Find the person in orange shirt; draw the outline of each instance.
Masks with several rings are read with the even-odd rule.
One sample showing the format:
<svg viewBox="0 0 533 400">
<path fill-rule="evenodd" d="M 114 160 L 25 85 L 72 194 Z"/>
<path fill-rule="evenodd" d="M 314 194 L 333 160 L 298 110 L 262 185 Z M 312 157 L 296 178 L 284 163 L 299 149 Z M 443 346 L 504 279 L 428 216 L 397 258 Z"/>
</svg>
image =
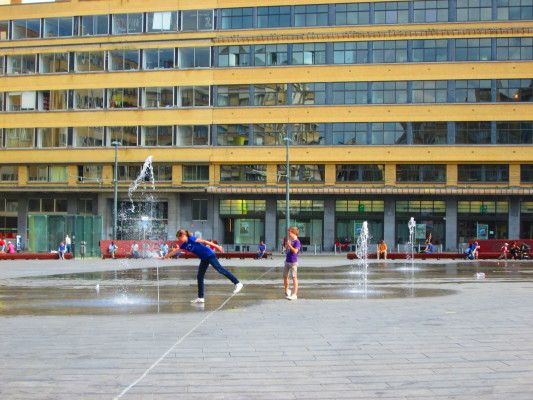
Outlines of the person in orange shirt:
<svg viewBox="0 0 533 400">
<path fill-rule="evenodd" d="M 388 248 L 387 245 L 384 240 L 381 240 L 377 247 L 377 259 L 379 260 L 381 255 L 386 261 L 387 257 L 387 252 Z"/>
</svg>

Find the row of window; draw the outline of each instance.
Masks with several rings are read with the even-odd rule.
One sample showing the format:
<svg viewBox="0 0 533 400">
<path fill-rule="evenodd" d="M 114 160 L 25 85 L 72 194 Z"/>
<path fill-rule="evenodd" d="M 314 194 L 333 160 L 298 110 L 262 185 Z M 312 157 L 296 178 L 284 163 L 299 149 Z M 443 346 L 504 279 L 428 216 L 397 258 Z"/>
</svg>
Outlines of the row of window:
<svg viewBox="0 0 533 400">
<path fill-rule="evenodd" d="M 275 28 L 287 27 L 366 25 L 490 21 L 533 20 L 533 7 L 529 0 L 463 0 L 458 2 L 443 0 L 423 1 L 400 1 L 278 6 L 193 10 L 127 13 L 121 14 L 54 17 L 8 20 L 0 21 L 0 40 L 12 40 L 82 36 L 109 35 L 123 35 L 147 33 L 163 33 L 185 31 L 198 31 Z"/>
<path fill-rule="evenodd" d="M 523 37 L 509 38 L 433 39 L 378 41 L 272 44 L 250 45 L 236 45 L 209 47 L 159 48 L 153 49 L 127 49 L 103 51 L 71 52 L 61 52 L 32 54 L 0 55 L 0 75 L 16 75 L 83 72 L 158 70 L 222 67 L 278 66 L 291 65 L 325 65 L 422 62 L 487 61 L 533 60 L 533 38 Z"/>
<path fill-rule="evenodd" d="M 457 169 L 457 179 L 459 183 L 509 183 L 509 165 L 503 164 L 458 164 Z M 447 183 L 447 166 L 443 164 L 397 164 L 396 169 L 396 183 Z M 384 183 L 385 166 L 380 164 L 341 164 L 336 166 L 336 183 Z M 291 164 L 287 175 L 286 164 L 277 165 L 277 182 L 285 182 L 288 174 L 291 182 L 325 182 L 325 164 Z M 266 165 L 220 165 L 220 183 L 236 182 L 247 183 L 266 182 Z M 61 165 L 31 165 L 27 167 L 28 173 L 28 183 L 35 182 L 64 183 L 68 182 L 68 167 Z M 183 165 L 183 183 L 194 182 L 209 182 L 209 165 Z M 77 178 L 79 183 L 103 183 L 102 165 L 79 165 Z M 121 164 L 118 168 L 118 180 L 131 182 L 140 176 L 142 166 Z M 155 182 L 172 182 L 172 165 L 153 164 L 153 178 Z M 19 166 L 2 165 L 0 169 L 0 182 L 17 182 Z M 533 183 L 533 164 L 521 165 L 521 183 Z M 152 180 L 151 176 L 145 178 Z"/>
<path fill-rule="evenodd" d="M 177 147 L 202 146 L 286 146 L 285 138 L 290 137 L 292 145 L 300 146 L 333 145 L 482 145 L 533 144 L 533 121 L 444 121 L 440 122 L 374 122 L 263 124 L 220 124 L 216 125 L 142 126 L 86 127 L 62 128 L 10 128 L 0 129 L 0 148 L 12 149 L 23 148 L 82 148 L 111 146 L 115 141 L 126 147 Z"/>
<path fill-rule="evenodd" d="M 493 80 L 480 80 L 355 82 L 272 84 L 249 84 L 211 86 L 126 88 L 57 90 L 0 92 L 0 111 L 14 112 L 19 111 L 95 110 L 101 109 L 195 107 L 208 107 L 213 105 L 225 107 L 308 105 L 383 104 L 431 103 L 525 102 L 533 102 L 533 79 L 503 79 Z"/>
</svg>

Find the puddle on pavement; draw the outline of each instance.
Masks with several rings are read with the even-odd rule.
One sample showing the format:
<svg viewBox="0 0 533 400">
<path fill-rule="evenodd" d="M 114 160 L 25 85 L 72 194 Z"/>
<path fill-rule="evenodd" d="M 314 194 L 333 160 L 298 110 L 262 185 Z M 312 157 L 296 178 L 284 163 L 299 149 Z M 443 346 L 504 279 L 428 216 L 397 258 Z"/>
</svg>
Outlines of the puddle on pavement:
<svg viewBox="0 0 533 400">
<path fill-rule="evenodd" d="M 206 275 L 206 305 L 192 305 L 188 302 L 196 296 L 196 267 L 166 266 L 100 272 L 54 275 L 4 280 L 0 284 L 0 316 L 38 315 L 102 315 L 193 312 L 198 310 L 209 311 L 215 309 L 231 295 L 233 285 L 211 268 Z M 355 265 L 345 265 L 323 268 L 318 267 L 300 268 L 299 273 L 300 290 L 299 301 L 310 299 L 367 299 L 416 298 L 451 295 L 460 289 L 460 284 L 475 282 L 477 273 L 481 272 L 486 275 L 482 282 L 499 281 L 533 282 L 533 268 L 525 263 L 464 263 L 458 262 L 443 264 L 421 264 L 375 263 L 369 264 L 368 270 Z M 225 309 L 241 310 L 263 300 L 283 300 L 282 268 L 254 267 L 227 268 L 246 284 L 243 290 L 226 304 Z"/>
</svg>

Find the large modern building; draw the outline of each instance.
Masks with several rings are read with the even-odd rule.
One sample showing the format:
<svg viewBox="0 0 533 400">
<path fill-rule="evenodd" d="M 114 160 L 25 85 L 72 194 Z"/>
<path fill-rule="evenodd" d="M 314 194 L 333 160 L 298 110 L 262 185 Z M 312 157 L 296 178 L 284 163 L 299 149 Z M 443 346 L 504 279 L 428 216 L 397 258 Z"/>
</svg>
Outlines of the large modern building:
<svg viewBox="0 0 533 400">
<path fill-rule="evenodd" d="M 6 4 L 0 6 L 0 236 L 21 237 L 24 246 L 37 248 L 35 238 L 46 238 L 44 247 L 54 247 L 64 233 L 94 232 L 92 240 L 113 238 L 115 207 L 118 211 L 117 238 L 173 238 L 177 228 L 187 228 L 198 234 L 241 249 L 265 240 L 270 249 L 278 247 L 285 234 L 287 175 L 289 179 L 290 224 L 299 226 L 305 247 L 331 250 L 335 242 L 354 242 L 365 220 L 375 241 L 383 238 L 392 246 L 409 241 L 408 220 L 415 218 L 417 241 L 430 236 L 447 251 L 472 238 L 533 238 L 533 8 L 531 0 L 344 1 L 322 0 L 73 0 L 33 4 Z M 155 188 L 149 198 L 127 190 L 151 155 Z M 119 178 L 115 195 L 115 169 Z"/>
</svg>

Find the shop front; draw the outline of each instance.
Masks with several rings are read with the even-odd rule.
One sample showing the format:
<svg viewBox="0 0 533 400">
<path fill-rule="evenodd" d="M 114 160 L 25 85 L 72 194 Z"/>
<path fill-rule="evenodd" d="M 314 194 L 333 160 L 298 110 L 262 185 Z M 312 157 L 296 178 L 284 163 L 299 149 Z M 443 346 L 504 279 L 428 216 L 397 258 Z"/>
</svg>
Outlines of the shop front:
<svg viewBox="0 0 533 400">
<path fill-rule="evenodd" d="M 396 230 L 397 244 L 402 245 L 407 244 L 410 239 L 409 221 L 413 217 L 416 224 L 414 231 L 414 245 L 424 246 L 426 241 L 430 238 L 434 245 L 445 247 L 446 219 L 446 201 L 429 201 L 398 200 L 395 202 L 396 226 Z"/>
<path fill-rule="evenodd" d="M 370 243 L 376 244 L 383 239 L 384 231 L 384 200 L 335 200 L 335 242 L 338 248 L 342 250 L 346 249 L 354 252 L 354 246 L 360 235 L 363 224 L 366 220 L 370 237 Z"/>
<path fill-rule="evenodd" d="M 303 251 L 315 249 L 322 249 L 323 241 L 324 200 L 290 200 L 289 204 L 290 214 L 290 221 L 289 225 L 298 227 L 300 233 L 298 237 L 301 243 Z M 286 237 L 286 200 L 277 200 L 277 212 L 278 242 L 280 249 Z"/>
<path fill-rule="evenodd" d="M 508 239 L 508 227 L 509 205 L 508 201 L 459 201 L 457 210 L 458 242 L 465 243 L 472 239 Z"/>
<path fill-rule="evenodd" d="M 224 234 L 223 243 L 230 245 L 235 245 L 235 250 L 242 250 L 251 251 L 253 245 L 258 245 L 261 241 L 265 241 L 265 222 L 266 200 L 240 199 L 221 199 L 219 202 L 219 214 L 224 227 Z"/>
</svg>

